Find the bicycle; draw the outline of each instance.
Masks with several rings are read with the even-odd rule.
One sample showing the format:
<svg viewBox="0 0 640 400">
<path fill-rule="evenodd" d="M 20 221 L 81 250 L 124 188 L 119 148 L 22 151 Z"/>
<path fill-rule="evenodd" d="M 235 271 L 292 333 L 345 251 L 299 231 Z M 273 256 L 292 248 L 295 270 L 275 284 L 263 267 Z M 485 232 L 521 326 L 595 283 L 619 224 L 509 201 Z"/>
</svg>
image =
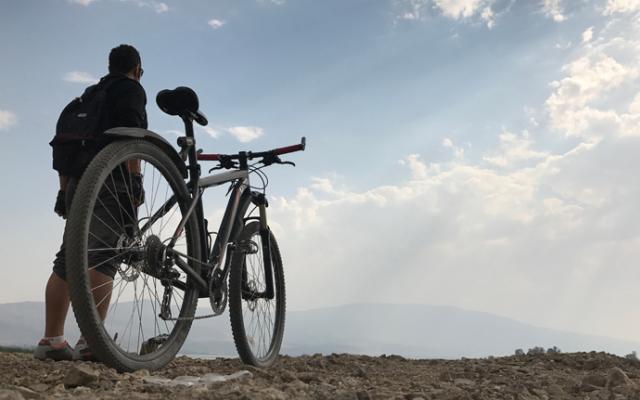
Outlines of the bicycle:
<svg viewBox="0 0 640 400">
<path fill-rule="evenodd" d="M 300 144 L 262 152 L 240 152 L 232 155 L 206 154 L 196 148 L 193 123 L 207 125 L 207 119 L 199 110 L 197 95 L 190 88 L 180 87 L 158 93 L 157 103 L 165 113 L 178 116 L 184 121 L 185 135 L 178 138 L 179 153 L 160 136 L 150 131 L 137 128 L 113 128 L 104 133 L 111 141 L 92 160 L 79 182 L 71 206 L 65 232 L 69 293 L 78 325 L 91 351 L 99 360 L 121 372 L 142 369 L 154 370 L 163 367 L 173 359 L 182 346 L 194 320 L 222 315 L 228 304 L 234 343 L 243 363 L 266 368 L 275 362 L 281 347 L 285 321 L 285 284 L 280 250 L 268 224 L 266 210 L 268 203 L 265 194 L 268 180 L 262 169 L 275 164 L 296 165 L 289 161 L 282 161 L 279 155 L 305 150 L 305 137 Z M 203 208 L 202 197 L 205 189 L 229 183 L 229 198 L 218 232 L 211 232 Z M 217 161 L 217 165 L 208 171 L 223 169 L 227 171 L 201 177 L 200 161 Z M 95 284 L 97 274 L 92 270 L 106 267 L 113 275 L 114 280 Z M 195 315 L 199 298 L 208 298 L 213 312 L 206 315 Z M 249 175 L 259 176 L 263 186 L 251 186 Z"/>
</svg>

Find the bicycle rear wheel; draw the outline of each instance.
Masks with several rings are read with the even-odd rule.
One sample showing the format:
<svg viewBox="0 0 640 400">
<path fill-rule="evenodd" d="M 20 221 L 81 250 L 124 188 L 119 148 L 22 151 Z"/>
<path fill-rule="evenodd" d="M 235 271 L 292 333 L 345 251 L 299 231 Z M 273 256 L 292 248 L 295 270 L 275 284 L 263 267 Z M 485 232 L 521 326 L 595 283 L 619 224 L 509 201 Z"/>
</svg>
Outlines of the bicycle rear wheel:
<svg viewBox="0 0 640 400">
<path fill-rule="evenodd" d="M 166 249 L 176 231 L 180 233 L 172 249 L 180 251 L 182 260 L 196 272 L 200 272 L 200 248 L 197 220 L 193 212 L 180 232 L 179 225 L 190 204 L 190 197 L 178 168 L 165 152 L 151 143 L 140 140 L 125 140 L 109 144 L 93 159 L 79 182 L 72 203 L 65 231 L 67 280 L 74 313 L 81 331 L 93 355 L 106 364 L 120 371 L 131 371 L 139 369 L 158 369 L 170 362 L 181 347 L 190 328 L 197 304 L 199 291 L 176 265 L 176 260 L 167 256 Z M 136 178 L 132 172 L 138 163 L 142 179 Z"/>
<path fill-rule="evenodd" d="M 283 337 L 285 320 L 285 285 L 282 261 L 278 246 L 274 236 L 270 232 L 271 272 L 273 279 L 273 298 L 266 298 L 267 286 L 260 229 L 260 223 L 255 221 L 247 224 L 240 235 L 238 243 L 232 257 L 229 281 L 229 297 L 230 317 L 233 335 L 237 350 L 243 362 L 252 365 L 260 367 L 268 367 L 274 363 L 279 353 Z"/>
</svg>

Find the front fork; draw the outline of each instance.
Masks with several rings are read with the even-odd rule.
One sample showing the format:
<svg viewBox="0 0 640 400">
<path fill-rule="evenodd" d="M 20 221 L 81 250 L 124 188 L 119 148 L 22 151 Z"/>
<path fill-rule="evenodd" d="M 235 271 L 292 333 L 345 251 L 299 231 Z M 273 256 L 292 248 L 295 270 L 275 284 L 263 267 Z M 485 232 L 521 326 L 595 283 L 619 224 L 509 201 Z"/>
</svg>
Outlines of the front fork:
<svg viewBox="0 0 640 400">
<path fill-rule="evenodd" d="M 252 201 L 258 206 L 259 212 L 260 231 L 259 232 L 261 238 L 264 270 L 265 276 L 265 291 L 262 293 L 258 293 L 254 296 L 261 298 L 265 298 L 270 300 L 274 298 L 274 292 L 273 275 L 271 251 L 271 237 L 270 230 L 268 226 L 266 210 L 268 203 L 264 194 L 254 192 L 252 195 Z"/>
</svg>

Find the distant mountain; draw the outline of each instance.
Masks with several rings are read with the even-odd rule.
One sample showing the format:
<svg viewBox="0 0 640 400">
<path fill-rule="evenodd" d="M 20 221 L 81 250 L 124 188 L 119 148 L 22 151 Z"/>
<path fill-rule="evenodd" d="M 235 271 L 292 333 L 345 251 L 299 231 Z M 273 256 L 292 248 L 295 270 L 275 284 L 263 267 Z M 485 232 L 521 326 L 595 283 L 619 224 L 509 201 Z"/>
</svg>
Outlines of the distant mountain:
<svg viewBox="0 0 640 400">
<path fill-rule="evenodd" d="M 526 349 L 536 346 L 547 348 L 555 346 L 566 352 L 597 350 L 623 355 L 640 348 L 640 343 L 540 328 L 491 314 L 444 306 L 373 304 L 354 304 L 342 306 L 304 311 L 287 312 L 285 335 L 282 352 L 291 355 L 319 353 L 353 353 L 374 355 L 395 354 L 413 358 L 447 358 L 496 356 L 512 354 L 518 348 Z M 0 304 L 0 345 L 32 346 L 41 338 L 44 319 L 44 304 L 35 302 Z M 236 355 L 230 328 L 228 313 L 213 319 L 195 321 L 181 352 L 185 354 L 232 356 Z M 73 342 L 80 334 L 71 314 L 66 329 L 68 338 Z M 201 308 L 200 313 L 206 313 L 207 309 Z"/>
</svg>

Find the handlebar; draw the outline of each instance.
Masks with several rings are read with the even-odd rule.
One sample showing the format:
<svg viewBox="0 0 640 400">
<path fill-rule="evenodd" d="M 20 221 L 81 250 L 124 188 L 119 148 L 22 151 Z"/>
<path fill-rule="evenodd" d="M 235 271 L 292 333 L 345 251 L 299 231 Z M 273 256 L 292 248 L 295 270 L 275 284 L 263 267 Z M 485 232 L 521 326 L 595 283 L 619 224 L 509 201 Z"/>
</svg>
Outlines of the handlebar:
<svg viewBox="0 0 640 400">
<path fill-rule="evenodd" d="M 269 151 L 259 152 L 248 152 L 244 153 L 248 160 L 263 157 L 272 157 L 299 151 L 304 151 L 306 146 L 306 138 L 302 136 L 301 143 L 294 145 L 274 149 Z M 230 160 L 240 159 L 241 154 L 227 155 L 217 153 L 209 154 L 199 153 L 201 154 L 197 154 L 197 160 L 204 161 L 219 161 L 223 158 Z"/>
</svg>

